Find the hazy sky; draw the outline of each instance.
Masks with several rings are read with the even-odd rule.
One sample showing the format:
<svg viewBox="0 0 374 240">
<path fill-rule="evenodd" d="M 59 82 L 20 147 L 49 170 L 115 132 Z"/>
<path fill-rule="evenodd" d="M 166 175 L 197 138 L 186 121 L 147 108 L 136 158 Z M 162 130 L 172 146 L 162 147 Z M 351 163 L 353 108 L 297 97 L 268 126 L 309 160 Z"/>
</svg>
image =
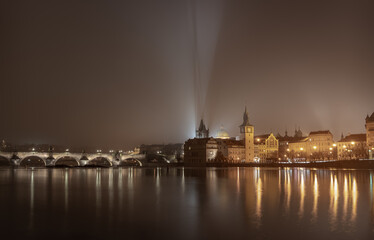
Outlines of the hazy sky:
<svg viewBox="0 0 374 240">
<path fill-rule="evenodd" d="M 306 133 L 313 130 L 331 130 L 337 140 L 341 133 L 364 133 L 364 117 L 374 111 L 374 2 L 370 0 L 279 1 L 275 0 L 236 1 L 228 0 L 201 0 L 192 5 L 191 0 L 86 1 L 12 0 L 0 2 L 0 100 L 1 106 L 0 137 L 14 143 L 45 143 L 125 149 L 144 143 L 159 143 L 182 142 L 193 135 L 196 124 L 203 115 L 213 136 L 222 124 L 231 136 L 237 136 L 245 105 L 257 133 L 293 131 L 296 124 Z M 194 31 L 191 9 L 195 9 L 198 57 L 201 77 L 196 81 L 194 71 Z"/>
</svg>

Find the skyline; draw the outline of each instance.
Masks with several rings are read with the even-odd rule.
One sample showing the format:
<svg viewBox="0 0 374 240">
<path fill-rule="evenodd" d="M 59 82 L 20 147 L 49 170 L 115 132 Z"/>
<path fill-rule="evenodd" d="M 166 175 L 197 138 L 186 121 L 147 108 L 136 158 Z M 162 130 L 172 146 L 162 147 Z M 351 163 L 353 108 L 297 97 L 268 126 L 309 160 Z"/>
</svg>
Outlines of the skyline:
<svg viewBox="0 0 374 240">
<path fill-rule="evenodd" d="M 373 62 L 374 16 L 370 13 L 374 3 L 364 0 L 351 3 L 347 1 L 308 1 L 301 3 L 297 1 L 237 2 L 222 1 L 197 2 L 195 7 L 197 48 L 201 73 L 198 83 L 194 78 L 193 37 L 190 1 L 145 1 L 134 3 L 123 1 L 101 4 L 99 0 L 88 3 L 59 1 L 57 5 L 44 1 L 13 1 L 0 3 L 0 28 L 5 35 L 0 41 L 0 76 L 2 83 L 0 90 L 2 114 L 0 121 L 0 137 L 14 144 L 49 143 L 81 147 L 87 146 L 119 149 L 132 148 L 140 144 L 184 142 L 188 138 L 192 138 L 202 116 L 213 136 L 223 126 L 230 136 L 237 136 L 244 106 L 248 107 L 250 121 L 255 127 L 256 134 L 293 132 L 296 124 L 306 134 L 311 131 L 330 130 L 337 140 L 341 134 L 365 132 L 365 116 L 374 112 L 374 80 Z"/>
</svg>

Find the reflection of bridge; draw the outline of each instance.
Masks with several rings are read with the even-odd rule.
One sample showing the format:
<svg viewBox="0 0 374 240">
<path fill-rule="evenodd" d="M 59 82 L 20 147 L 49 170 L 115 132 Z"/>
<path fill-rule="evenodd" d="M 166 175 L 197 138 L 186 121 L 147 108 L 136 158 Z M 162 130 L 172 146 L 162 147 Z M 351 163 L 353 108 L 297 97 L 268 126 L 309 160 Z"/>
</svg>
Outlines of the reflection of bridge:
<svg viewBox="0 0 374 240">
<path fill-rule="evenodd" d="M 0 152 L 0 162 L 2 165 L 21 166 L 35 166 L 39 167 L 46 166 L 84 166 L 88 165 L 93 166 L 102 166 L 106 167 L 117 166 L 128 162 L 129 161 L 135 162 L 141 166 L 146 156 L 142 154 L 126 154 L 104 153 L 75 153 L 65 152 L 61 153 L 39 152 L 19 152 L 15 153 L 9 152 Z"/>
</svg>

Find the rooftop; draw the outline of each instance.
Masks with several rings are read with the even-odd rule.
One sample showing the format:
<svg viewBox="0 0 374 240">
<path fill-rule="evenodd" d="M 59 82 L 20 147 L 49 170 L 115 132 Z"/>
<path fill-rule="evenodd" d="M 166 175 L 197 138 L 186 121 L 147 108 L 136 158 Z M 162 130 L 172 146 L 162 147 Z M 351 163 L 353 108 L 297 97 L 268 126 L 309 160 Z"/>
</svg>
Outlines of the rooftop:
<svg viewBox="0 0 374 240">
<path fill-rule="evenodd" d="M 325 134 L 330 134 L 332 133 L 328 130 L 324 130 L 320 131 L 314 131 L 310 132 L 309 136 L 310 135 L 319 135 L 322 134 L 320 135 Z"/>
<path fill-rule="evenodd" d="M 339 141 L 340 142 L 366 142 L 366 134 L 351 134 L 347 136 Z"/>
</svg>

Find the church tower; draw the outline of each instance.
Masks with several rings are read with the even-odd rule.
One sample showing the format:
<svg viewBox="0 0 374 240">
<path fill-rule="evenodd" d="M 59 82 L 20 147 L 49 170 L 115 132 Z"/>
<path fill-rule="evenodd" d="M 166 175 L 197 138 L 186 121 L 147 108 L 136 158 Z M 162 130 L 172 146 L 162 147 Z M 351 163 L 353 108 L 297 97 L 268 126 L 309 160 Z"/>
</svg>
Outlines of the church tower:
<svg viewBox="0 0 374 240">
<path fill-rule="evenodd" d="M 209 138 L 209 129 L 207 129 L 203 121 L 203 119 L 201 119 L 199 127 L 196 131 L 196 138 Z"/>
<path fill-rule="evenodd" d="M 245 111 L 243 115 L 243 123 L 239 126 L 240 128 L 241 139 L 244 140 L 245 150 L 245 161 L 246 163 L 255 161 L 254 160 L 254 126 L 252 126 L 249 122 L 249 118 L 247 110 L 247 108 L 245 108 Z"/>
</svg>

